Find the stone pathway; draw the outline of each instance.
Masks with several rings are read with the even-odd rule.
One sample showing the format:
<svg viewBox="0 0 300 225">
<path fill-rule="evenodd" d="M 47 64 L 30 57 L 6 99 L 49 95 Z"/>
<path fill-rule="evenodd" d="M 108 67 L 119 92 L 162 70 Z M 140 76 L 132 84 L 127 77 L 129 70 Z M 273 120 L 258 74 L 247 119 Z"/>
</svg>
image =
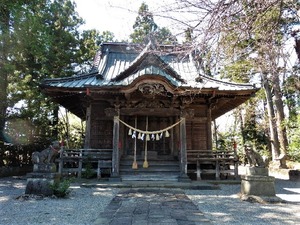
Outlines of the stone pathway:
<svg viewBox="0 0 300 225">
<path fill-rule="evenodd" d="M 197 209 L 197 206 L 184 194 L 183 190 L 177 189 L 158 189 L 150 188 L 138 189 L 131 188 L 133 189 L 124 189 L 119 192 L 106 208 L 103 212 L 102 211 L 93 225 L 189 225 L 212 224 L 210 220 L 206 219 L 203 213 Z"/>
</svg>

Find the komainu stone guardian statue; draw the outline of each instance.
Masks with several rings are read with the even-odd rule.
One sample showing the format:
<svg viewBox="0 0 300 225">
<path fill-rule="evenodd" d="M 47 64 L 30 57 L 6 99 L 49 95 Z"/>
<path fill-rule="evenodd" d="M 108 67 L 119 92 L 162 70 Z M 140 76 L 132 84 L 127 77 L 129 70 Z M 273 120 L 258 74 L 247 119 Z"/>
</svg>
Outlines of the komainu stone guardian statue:
<svg viewBox="0 0 300 225">
<path fill-rule="evenodd" d="M 261 155 L 257 152 L 251 148 L 247 146 L 245 147 L 245 151 L 248 162 L 250 165 L 251 166 L 265 167 L 266 165 Z"/>
<path fill-rule="evenodd" d="M 39 152 L 33 152 L 32 156 L 33 168 L 33 172 L 28 174 L 27 175 L 27 183 L 25 193 L 26 194 L 40 195 L 49 196 L 53 194 L 53 189 L 52 191 L 51 186 L 56 182 L 58 182 L 60 178 L 58 173 L 56 173 L 56 169 L 55 160 L 60 151 L 60 144 L 58 141 L 54 141 L 49 147 Z"/>
<path fill-rule="evenodd" d="M 241 198 L 244 200 L 253 199 L 251 198 L 258 199 L 265 199 L 266 201 L 271 200 L 277 201 L 276 197 L 275 188 L 275 183 L 274 185 L 275 178 L 270 176 L 269 175 L 267 166 L 262 157 L 259 153 L 255 151 L 249 146 L 245 146 L 245 155 L 248 160 L 249 166 L 245 168 L 246 174 L 241 176 Z"/>
<path fill-rule="evenodd" d="M 54 163 L 54 161 L 60 150 L 60 145 L 58 141 L 54 141 L 49 147 L 45 149 L 40 152 L 36 152 L 38 151 L 32 153 L 32 160 L 33 164 L 47 164 Z"/>
</svg>

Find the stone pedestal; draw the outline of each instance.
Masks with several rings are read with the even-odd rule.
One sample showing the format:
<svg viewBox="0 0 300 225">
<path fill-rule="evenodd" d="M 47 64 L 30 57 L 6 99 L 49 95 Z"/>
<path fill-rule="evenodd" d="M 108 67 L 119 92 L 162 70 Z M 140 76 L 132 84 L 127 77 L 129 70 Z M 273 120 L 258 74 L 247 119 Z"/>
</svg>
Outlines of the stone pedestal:
<svg viewBox="0 0 300 225">
<path fill-rule="evenodd" d="M 268 176 L 268 170 L 267 168 L 255 167 L 248 167 L 250 168 L 246 168 L 246 175 L 242 176 L 241 177 L 242 181 L 241 182 L 241 194 L 244 195 L 265 196 L 271 197 L 276 195 L 275 190 L 275 182 L 274 184 L 275 179 L 274 177 Z"/>
<path fill-rule="evenodd" d="M 26 194 L 40 195 L 49 196 L 53 195 L 53 190 L 51 189 L 51 185 L 52 185 L 60 180 L 60 175 L 56 172 L 56 168 L 55 164 L 35 164 L 32 173 L 27 174 L 27 181 L 25 193 Z"/>
<path fill-rule="evenodd" d="M 56 171 L 56 165 L 54 163 L 50 163 L 48 164 L 34 164 L 33 168 L 33 172 L 40 173 L 55 173 Z"/>
</svg>

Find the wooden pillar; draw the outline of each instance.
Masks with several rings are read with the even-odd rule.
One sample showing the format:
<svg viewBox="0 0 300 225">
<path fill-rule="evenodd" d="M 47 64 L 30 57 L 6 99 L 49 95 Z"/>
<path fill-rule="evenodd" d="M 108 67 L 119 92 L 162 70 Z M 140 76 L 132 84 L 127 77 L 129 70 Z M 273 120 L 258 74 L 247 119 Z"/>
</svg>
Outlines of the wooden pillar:
<svg viewBox="0 0 300 225">
<path fill-rule="evenodd" d="M 171 131 L 171 137 L 170 135 L 171 139 L 171 144 L 169 141 L 170 152 L 173 157 L 174 155 L 174 139 L 175 141 L 174 134 L 174 129 L 169 130 Z M 171 117 L 169 121 L 170 121 L 170 124 L 174 124 L 174 117 Z"/>
<path fill-rule="evenodd" d="M 180 145 L 181 150 L 180 161 L 180 175 L 181 177 L 186 175 L 187 173 L 187 160 L 186 143 L 186 124 L 185 117 L 181 117 L 180 128 L 180 140 L 181 147 Z"/>
<path fill-rule="evenodd" d="M 191 180 L 190 179 L 187 174 L 187 144 L 186 139 L 187 141 L 186 132 L 186 118 L 190 116 L 193 116 L 193 110 L 185 110 L 181 112 L 181 116 L 180 121 L 181 119 L 180 126 L 180 174 L 179 181 L 183 182 L 187 182 Z"/>
<path fill-rule="evenodd" d="M 114 180 L 119 179 L 117 180 L 121 179 L 119 177 L 119 132 L 120 128 L 119 123 L 119 116 L 114 116 L 113 134 L 113 147 L 112 164 L 112 177 Z"/>
<path fill-rule="evenodd" d="M 112 173 L 110 178 L 108 179 L 111 181 L 121 181 L 121 180 L 119 172 L 119 159 L 120 155 L 119 150 L 119 137 L 120 133 L 119 110 L 116 106 L 116 108 L 107 108 L 105 111 L 106 115 L 109 116 L 113 116 L 113 143 L 112 164 Z"/>
<path fill-rule="evenodd" d="M 91 105 L 89 105 L 86 110 L 86 124 L 85 135 L 84 148 L 86 149 L 91 148 L 90 144 L 91 132 Z"/>
<path fill-rule="evenodd" d="M 208 107 L 207 118 L 207 148 L 208 150 L 212 150 L 212 126 L 211 128 L 212 124 L 211 109 L 211 103 Z"/>
</svg>

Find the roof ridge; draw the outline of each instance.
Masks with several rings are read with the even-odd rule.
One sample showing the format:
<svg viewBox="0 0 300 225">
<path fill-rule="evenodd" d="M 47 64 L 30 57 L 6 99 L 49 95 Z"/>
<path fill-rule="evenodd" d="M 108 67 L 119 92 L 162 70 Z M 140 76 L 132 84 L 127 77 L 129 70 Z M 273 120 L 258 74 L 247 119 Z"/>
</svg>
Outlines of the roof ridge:
<svg viewBox="0 0 300 225">
<path fill-rule="evenodd" d="M 54 78 L 48 78 L 43 80 L 42 82 L 43 84 L 49 81 L 53 82 L 70 81 L 79 80 L 83 78 L 88 78 L 86 77 L 95 76 L 93 75 L 98 74 L 98 71 L 94 71 L 89 73 L 83 74 L 70 76 L 66 77 Z"/>
<path fill-rule="evenodd" d="M 161 69 L 166 70 L 167 73 L 173 73 L 169 75 L 171 75 L 178 80 L 185 83 L 186 81 L 180 77 L 176 71 L 166 62 L 157 54 L 155 52 L 153 48 L 153 45 L 150 41 L 148 44 L 140 54 L 132 61 L 128 67 L 114 78 L 110 81 L 116 81 L 123 78 L 123 76 L 127 77 L 125 74 L 129 73 L 129 75 L 141 69 L 147 67 L 145 66 L 138 68 L 138 64 L 139 66 L 143 65 L 143 60 L 147 58 L 148 57 L 154 57 L 166 67 Z M 160 66 L 153 63 L 148 63 L 149 66 L 152 65 L 158 68 L 160 67 Z"/>
</svg>

